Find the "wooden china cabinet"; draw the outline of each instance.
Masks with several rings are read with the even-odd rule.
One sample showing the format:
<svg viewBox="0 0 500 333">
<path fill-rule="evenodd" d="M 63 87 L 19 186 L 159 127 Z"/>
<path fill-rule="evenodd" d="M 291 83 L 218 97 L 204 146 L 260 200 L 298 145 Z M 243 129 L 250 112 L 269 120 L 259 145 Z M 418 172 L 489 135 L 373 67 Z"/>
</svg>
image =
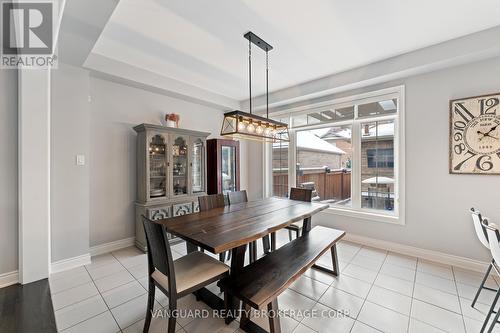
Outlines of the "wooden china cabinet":
<svg viewBox="0 0 500 333">
<path fill-rule="evenodd" d="M 207 194 L 206 151 L 206 139 L 210 133 L 148 124 L 142 124 L 133 128 L 137 133 L 137 178 L 136 227 L 136 246 L 146 252 L 146 241 L 141 216 L 144 215 L 153 220 L 188 214 L 199 211 L 198 196 Z"/>
<path fill-rule="evenodd" d="M 240 174 L 239 141 L 223 139 L 211 139 L 207 141 L 207 193 L 209 194 L 226 193 L 240 190 Z"/>
</svg>

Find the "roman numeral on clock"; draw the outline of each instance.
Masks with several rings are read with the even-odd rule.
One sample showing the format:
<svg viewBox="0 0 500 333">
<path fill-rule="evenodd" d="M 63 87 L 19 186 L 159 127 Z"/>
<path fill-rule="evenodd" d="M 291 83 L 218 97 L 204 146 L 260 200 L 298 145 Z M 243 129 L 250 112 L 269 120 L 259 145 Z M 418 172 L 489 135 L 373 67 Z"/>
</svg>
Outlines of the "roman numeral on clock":
<svg viewBox="0 0 500 333">
<path fill-rule="evenodd" d="M 497 111 L 496 109 L 492 109 L 497 106 L 498 106 L 500 102 L 499 98 L 490 98 L 488 99 L 480 99 L 479 101 L 480 107 L 480 111 L 481 115 L 487 114 L 496 115 Z"/>
<path fill-rule="evenodd" d="M 470 155 L 469 157 L 465 159 L 454 167 L 454 170 L 460 170 L 463 165 L 469 160 L 475 156 L 478 155 L 470 151 L 468 151 L 463 155 Z"/>
<path fill-rule="evenodd" d="M 474 115 L 462 104 L 464 103 L 457 102 L 455 105 L 454 112 L 459 115 L 467 122 L 472 121 L 470 120 L 474 119 Z"/>
</svg>

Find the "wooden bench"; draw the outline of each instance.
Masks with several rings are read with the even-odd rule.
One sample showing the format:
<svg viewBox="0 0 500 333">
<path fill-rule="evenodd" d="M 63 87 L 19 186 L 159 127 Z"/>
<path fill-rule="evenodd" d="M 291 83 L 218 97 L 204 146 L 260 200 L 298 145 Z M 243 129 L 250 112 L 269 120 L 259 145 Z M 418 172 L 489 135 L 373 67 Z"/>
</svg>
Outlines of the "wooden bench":
<svg viewBox="0 0 500 333">
<path fill-rule="evenodd" d="M 336 257 L 335 244 L 345 235 L 344 231 L 318 226 L 300 237 L 245 267 L 235 276 L 231 276 L 222 280 L 219 285 L 225 292 L 225 298 L 228 299 L 228 294 L 241 300 L 245 305 L 245 311 L 250 307 L 261 310 L 266 308 L 270 311 L 278 311 L 277 297 L 284 291 L 309 268 L 327 251 L 331 248 L 334 271 L 338 275 L 338 261 Z M 240 328 L 247 332 L 266 332 L 252 321 L 246 315 L 247 311 L 241 313 Z M 279 317 L 269 318 L 271 333 L 280 333 Z"/>
</svg>

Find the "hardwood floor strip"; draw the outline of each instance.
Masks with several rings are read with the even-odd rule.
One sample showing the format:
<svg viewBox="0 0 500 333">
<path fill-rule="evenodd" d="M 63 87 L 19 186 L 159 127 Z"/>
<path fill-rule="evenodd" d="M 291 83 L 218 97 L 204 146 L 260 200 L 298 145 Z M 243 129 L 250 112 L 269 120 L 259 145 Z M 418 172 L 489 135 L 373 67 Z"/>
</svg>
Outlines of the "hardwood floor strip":
<svg viewBox="0 0 500 333">
<path fill-rule="evenodd" d="M 53 333 L 57 332 L 48 279 L 38 281 L 24 285 L 17 284 L 0 289 L 0 332 L 47 333 Z"/>
</svg>

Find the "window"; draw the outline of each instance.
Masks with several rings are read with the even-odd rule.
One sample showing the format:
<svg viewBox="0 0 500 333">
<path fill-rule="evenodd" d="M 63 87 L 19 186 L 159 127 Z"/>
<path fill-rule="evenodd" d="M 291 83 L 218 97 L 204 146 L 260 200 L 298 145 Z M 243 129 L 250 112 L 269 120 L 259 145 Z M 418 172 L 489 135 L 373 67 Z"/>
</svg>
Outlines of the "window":
<svg viewBox="0 0 500 333">
<path fill-rule="evenodd" d="M 338 126 L 324 127 L 319 129 L 301 130 L 296 132 L 296 142 L 295 146 L 296 154 L 296 186 L 305 188 L 309 188 L 313 190 L 313 200 L 321 201 L 336 206 L 351 206 L 351 172 L 352 150 L 352 125 L 346 125 L 344 126 Z"/>
<path fill-rule="evenodd" d="M 286 196 L 290 187 L 294 186 L 313 189 L 313 201 L 328 203 L 331 208 L 329 212 L 381 221 L 403 223 L 403 208 L 402 201 L 404 182 L 403 151 L 399 150 L 404 144 L 404 136 L 399 124 L 403 123 L 403 114 L 404 87 L 396 87 L 379 91 L 321 103 L 283 112 L 274 119 L 286 119 L 290 121 L 290 142 L 272 144 L 272 173 L 272 191 L 266 192 L 276 196 Z"/>
<path fill-rule="evenodd" d="M 394 151 L 392 147 L 388 149 L 366 149 L 367 157 L 368 168 L 394 168 Z"/>
<path fill-rule="evenodd" d="M 394 120 L 387 120 L 385 121 L 374 121 L 361 124 L 361 152 L 362 156 L 366 156 L 366 160 L 362 157 L 361 164 L 361 207 L 378 210 L 393 211 L 394 207 L 394 187 L 395 183 L 394 164 Z"/>
<path fill-rule="evenodd" d="M 272 192 L 272 196 L 283 197 L 288 197 L 289 184 L 288 179 L 289 175 L 288 160 L 289 156 L 288 152 L 289 144 L 288 142 L 278 142 L 272 144 L 272 152 L 271 150 L 272 158 L 272 185 L 273 183 Z M 276 119 L 282 122 L 287 123 L 289 122 L 289 119 L 284 118 L 280 119 Z"/>
</svg>

